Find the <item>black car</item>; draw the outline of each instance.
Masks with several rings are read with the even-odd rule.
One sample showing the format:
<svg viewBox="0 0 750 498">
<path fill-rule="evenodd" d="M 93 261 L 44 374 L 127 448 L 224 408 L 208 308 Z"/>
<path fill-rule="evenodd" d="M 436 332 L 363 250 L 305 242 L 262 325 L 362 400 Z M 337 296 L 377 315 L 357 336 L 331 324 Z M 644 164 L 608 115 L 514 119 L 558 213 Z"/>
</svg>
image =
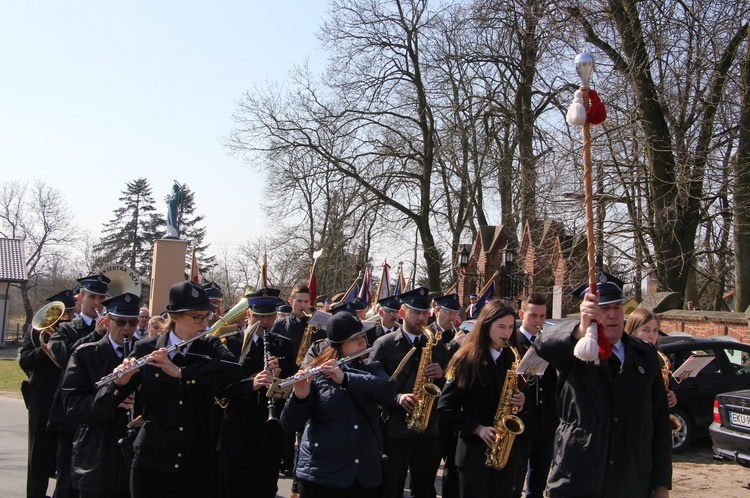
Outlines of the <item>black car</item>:
<svg viewBox="0 0 750 498">
<path fill-rule="evenodd" d="M 731 459 L 745 467 L 750 467 L 750 390 L 743 390 L 716 395 L 713 412 L 714 420 L 709 429 L 713 445 L 713 451 L 718 459 Z"/>
<path fill-rule="evenodd" d="M 677 403 L 672 412 L 680 423 L 681 427 L 673 433 L 673 452 L 678 453 L 685 450 L 693 439 L 707 436 L 709 426 L 713 420 L 713 408 L 714 400 L 718 394 L 750 388 L 750 345 L 740 343 L 726 336 L 718 336 L 711 338 L 701 338 L 680 334 L 660 337 L 659 348 L 668 358 L 674 371 L 691 356 L 704 354 L 713 355 L 714 359 L 694 377 L 677 382 L 674 378 L 670 378 L 670 389 L 676 393 Z"/>
</svg>

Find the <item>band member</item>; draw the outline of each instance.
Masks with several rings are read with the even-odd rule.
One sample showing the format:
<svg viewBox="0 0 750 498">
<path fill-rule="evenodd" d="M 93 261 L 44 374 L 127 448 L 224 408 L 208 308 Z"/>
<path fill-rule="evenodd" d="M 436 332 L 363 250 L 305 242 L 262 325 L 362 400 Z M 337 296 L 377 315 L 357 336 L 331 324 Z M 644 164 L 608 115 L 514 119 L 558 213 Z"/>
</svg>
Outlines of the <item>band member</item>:
<svg viewBox="0 0 750 498">
<path fill-rule="evenodd" d="M 223 293 L 221 287 L 216 282 L 212 281 L 202 285 L 211 303 L 212 304 L 218 306 L 209 325 L 212 326 L 225 312 L 223 305 Z"/>
<path fill-rule="evenodd" d="M 62 369 L 52 360 L 40 331 L 31 328 L 21 348 L 19 356 L 19 366 L 29 377 L 22 387 L 29 417 L 28 433 L 27 498 L 45 498 L 50 478 L 55 474 L 57 443 L 56 433 L 47 432 L 46 428 L 54 393 L 60 381 Z M 72 290 L 65 290 L 47 299 L 48 302 L 59 301 L 64 303 L 65 312 L 59 320 L 58 325 L 71 319 L 74 312 L 76 300 Z"/>
<path fill-rule="evenodd" d="M 269 332 L 274 323 L 280 291 L 276 289 L 264 288 L 246 296 L 248 300 L 248 324 L 242 334 L 227 338 L 227 347 L 239 359 L 243 369 L 243 378 L 218 394 L 223 400 L 224 411 L 219 436 L 219 465 L 224 495 L 229 498 L 247 496 L 249 489 L 257 498 L 272 498 L 276 496 L 284 436 L 278 418 L 283 407 L 283 400 L 274 403 L 265 394 L 275 378 L 288 376 L 297 371 L 291 341 L 285 337 Z"/>
<path fill-rule="evenodd" d="M 304 285 L 298 285 L 293 288 L 288 301 L 292 307 L 291 314 L 285 318 L 276 320 L 271 331 L 272 332 L 288 338 L 293 342 L 295 358 L 303 338 L 308 318 L 305 311 L 310 307 L 311 295 L 310 290 Z M 320 333 L 313 340 L 321 339 L 325 337 L 324 333 Z"/>
<path fill-rule="evenodd" d="M 466 319 L 468 320 L 472 319 L 476 319 L 479 313 L 479 310 L 477 306 L 477 295 L 473 293 L 469 294 L 470 305 L 466 309 Z"/>
<path fill-rule="evenodd" d="M 340 364 L 338 360 L 363 351 L 367 346 L 362 322 L 349 313 L 339 313 L 329 320 L 327 327 L 330 344 L 308 367 L 320 367 L 322 375 L 306 378 L 294 384 L 294 392 L 285 405 L 281 418 L 282 424 L 287 431 L 304 431 L 301 441 L 296 472 L 301 498 L 330 497 L 379 498 L 382 479 L 382 435 L 380 431 L 378 406 L 394 398 L 386 374 L 377 362 L 366 364 L 359 359 L 347 364 Z M 299 373 L 307 373 L 307 367 Z"/>
<path fill-rule="evenodd" d="M 672 442 L 666 391 L 661 374 L 661 367 L 656 350 L 652 345 L 623 334 L 623 306 L 622 281 L 600 272 L 597 297 L 588 292 L 588 283 L 580 287 L 573 293 L 584 301 L 580 305 L 581 321 L 566 321 L 546 329 L 533 344 L 537 353 L 559 371 L 560 423 L 556 432 L 553 462 L 547 488 L 549 497 L 588 496 L 629 497 L 639 496 L 666 497 L 671 486 L 671 450 Z M 585 362 L 574 356 L 574 347 L 592 322 L 601 324 L 613 351 L 612 355 L 597 362 Z"/>
<path fill-rule="evenodd" d="M 660 334 L 658 317 L 653 312 L 643 308 L 638 308 L 629 315 L 625 327 L 625 333 L 649 343 L 658 346 Z M 675 394 L 672 390 L 668 390 L 668 406 L 672 409 L 677 403 L 677 399 Z"/>
<path fill-rule="evenodd" d="M 425 332 L 430 304 L 428 288 L 421 287 L 399 295 L 398 299 L 401 303 L 400 315 L 403 319 L 403 326 L 397 331 L 383 336 L 375 341 L 370 359 L 380 362 L 388 375 L 392 376 L 401 362 L 414 346 L 415 351 L 395 379 L 395 396 L 384 405 L 385 429 L 384 451 L 391 463 L 394 472 L 393 483 L 389 496 L 402 496 L 407 472 L 410 471 L 412 495 L 417 498 L 428 498 L 432 495 L 433 487 L 441 457 L 441 444 L 434 404 L 425 414 L 429 417 L 427 426 L 422 433 L 407 427 L 407 414 L 412 412 L 423 393 L 414 393 L 414 386 L 417 376 L 430 378 L 434 384 L 442 384 L 443 372 L 449 357 L 441 339 L 431 348 L 431 361 L 424 366 L 424 372 L 419 372 L 420 360 L 428 341 Z"/>
<path fill-rule="evenodd" d="M 138 340 L 149 336 L 148 326 L 151 318 L 149 310 L 147 307 L 144 307 L 139 310 L 138 319 L 138 324 L 136 329 L 133 335 L 133 340 Z"/>
<path fill-rule="evenodd" d="M 435 314 L 435 320 L 429 327 L 435 332 L 440 332 L 450 357 L 456 352 L 463 342 L 466 336 L 464 331 L 455 329 L 456 323 L 459 319 L 461 308 L 457 294 L 449 294 L 433 298 Z M 442 477 L 442 498 L 455 498 L 459 496 L 459 488 L 458 473 L 455 463 L 455 454 L 458 438 L 455 430 L 441 420 L 439 425 L 443 447 L 443 453 L 444 465 Z"/>
<path fill-rule="evenodd" d="M 279 306 L 278 307 L 276 311 L 277 319 L 283 319 L 287 317 L 291 314 L 292 310 L 292 306 L 288 304 L 283 304 Z"/>
<path fill-rule="evenodd" d="M 125 353 L 124 342 L 132 343 L 134 332 L 139 322 L 140 298 L 129 292 L 106 300 L 101 304 L 108 310 L 104 320 L 108 332 L 102 339 L 77 347 L 73 353 L 63 376 L 62 385 L 63 402 L 67 411 L 79 424 L 74 440 L 72 461 L 73 471 L 73 487 L 79 490 L 80 498 L 95 497 L 129 498 L 129 471 L 118 442 L 127 433 L 128 412 L 134 406 L 132 394 L 113 410 L 103 408 L 95 402 L 97 391 L 96 382 L 109 373 L 122 362 Z"/>
<path fill-rule="evenodd" d="M 167 320 L 161 316 L 157 315 L 152 317 L 149 321 L 148 326 L 148 337 L 155 337 L 160 335 L 164 332 L 164 328 L 166 324 Z"/>
<path fill-rule="evenodd" d="M 555 432 L 559 421 L 556 392 L 557 376 L 553 367 L 547 367 L 542 376 L 534 376 L 528 381 L 524 411 L 519 414 L 524 423 L 524 432 L 517 436 L 514 444 L 518 447 L 520 462 L 516 475 L 514 497 L 520 497 L 524 491 L 524 482 L 528 483 L 524 497 L 542 498 L 546 484 L 552 459 Z M 516 333 L 519 346 L 519 354 L 523 357 L 539 335 L 546 320 L 547 305 L 544 296 L 533 292 L 529 297 L 523 300 L 518 314 L 522 321 L 520 328 Z"/>
<path fill-rule="evenodd" d="M 498 470 L 486 464 L 486 453 L 495 441 L 498 429 L 495 425 L 495 417 L 501 401 L 510 403 L 509 411 L 515 407 L 519 410 L 523 407 L 524 395 L 513 388 L 513 380 L 506 386 L 506 378 L 516 357 L 509 345 L 517 348 L 517 339 L 514 334 L 515 320 L 514 310 L 500 300 L 491 300 L 480 312 L 475 327 L 451 360 L 448 369 L 448 380 L 438 402 L 438 410 L 442 419 L 460 432 L 456 452 L 456 462 L 460 478 L 460 497 L 468 498 L 511 497 L 513 488 L 513 479 L 516 469 L 515 445 L 510 447 L 510 455 L 504 467 Z"/>
<path fill-rule="evenodd" d="M 399 317 L 400 302 L 394 295 L 378 300 L 378 313 L 380 319 L 371 333 L 368 334 L 368 343 L 372 345 L 376 339 L 382 336 L 394 331 L 399 328 L 400 324 L 398 323 Z"/>
<path fill-rule="evenodd" d="M 217 337 L 198 335 L 204 332 L 216 306 L 210 303 L 204 289 L 194 282 L 184 281 L 170 287 L 168 307 L 169 321 L 163 335 L 138 341 L 133 352 L 115 371 L 122 374 L 111 383 L 103 385 L 97 394 L 96 402 L 105 410 L 113 410 L 134 391 L 143 411 L 142 416 L 145 422 L 134 441 L 134 455 L 131 473 L 131 493 L 133 498 L 158 497 L 208 496 L 211 492 L 211 477 L 213 458 L 207 457 L 213 450 L 213 431 L 214 399 L 217 389 L 240 378 L 242 370 L 236 359 Z M 148 357 L 148 363 L 140 368 L 130 370 L 138 359 Z"/>
<path fill-rule="evenodd" d="M 49 340 L 49 349 L 56 362 L 64 368 L 76 345 L 86 342 L 94 342 L 102 337 L 107 331 L 103 318 L 97 318 L 102 308 L 102 302 L 107 298 L 109 278 L 100 274 L 93 274 L 79 279 L 79 292 L 77 298 L 81 306 L 80 314 L 68 322 L 63 323 L 58 327 Z M 78 425 L 74 418 L 67 415 L 62 401 L 59 385 L 54 395 L 48 423 L 48 431 L 56 432 L 58 444 L 56 457 L 57 475 L 54 498 L 65 498 L 78 496 L 72 485 L 72 471 L 71 462 L 73 438 Z"/>
</svg>

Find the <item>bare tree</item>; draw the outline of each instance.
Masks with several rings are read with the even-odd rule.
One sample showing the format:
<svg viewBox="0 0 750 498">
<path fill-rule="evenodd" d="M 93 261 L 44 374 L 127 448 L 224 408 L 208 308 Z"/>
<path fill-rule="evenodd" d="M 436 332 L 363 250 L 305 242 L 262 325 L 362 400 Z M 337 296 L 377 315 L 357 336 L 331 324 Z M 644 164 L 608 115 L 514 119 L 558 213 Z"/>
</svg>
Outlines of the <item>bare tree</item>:
<svg viewBox="0 0 750 498">
<path fill-rule="evenodd" d="M 30 185 L 26 182 L 10 180 L 0 184 L 0 236 L 24 240 L 26 265 L 29 281 L 19 285 L 24 307 L 25 317 L 24 329 L 28 328 L 38 302 L 32 295 L 33 290 L 42 282 L 59 276 L 62 270 L 59 266 L 59 261 L 65 261 L 68 247 L 76 238 L 76 230 L 70 219 L 69 208 L 62 194 L 55 187 L 37 179 Z"/>
</svg>

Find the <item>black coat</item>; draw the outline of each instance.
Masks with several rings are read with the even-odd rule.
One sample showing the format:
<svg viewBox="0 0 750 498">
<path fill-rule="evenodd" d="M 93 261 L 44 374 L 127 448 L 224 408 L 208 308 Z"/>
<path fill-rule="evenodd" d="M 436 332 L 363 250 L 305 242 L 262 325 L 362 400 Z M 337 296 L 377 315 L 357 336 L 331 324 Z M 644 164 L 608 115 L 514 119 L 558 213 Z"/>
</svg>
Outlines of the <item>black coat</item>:
<svg viewBox="0 0 750 498">
<path fill-rule="evenodd" d="M 479 425 L 493 426 L 507 371 L 515 358 L 509 348 L 504 348 L 498 365 L 493 361 L 490 352 L 485 352 L 479 371 L 479 378 L 468 388 L 459 387 L 455 380 L 446 383 L 438 403 L 438 410 L 442 421 L 459 431 L 459 438 L 456 450 L 455 462 L 458 467 L 484 469 L 487 446 L 479 437 L 472 433 Z"/>
<path fill-rule="evenodd" d="M 79 425 L 73 443 L 73 482 L 75 488 L 84 491 L 99 493 L 112 492 L 126 492 L 129 488 L 129 472 L 117 441 L 127 433 L 128 411 L 118 407 L 114 408 L 93 404 L 97 391 L 95 383 L 122 362 L 113 348 L 107 335 L 97 342 L 80 345 L 72 354 L 62 380 L 62 399 L 68 415 L 74 418 Z"/>
<path fill-rule="evenodd" d="M 125 386 L 120 387 L 113 383 L 101 386 L 94 402 L 110 409 L 116 406 L 130 393 L 141 387 L 135 398 L 142 405 L 144 424 L 134 442 L 134 452 L 133 467 L 171 473 L 181 473 L 211 468 L 213 460 L 210 456 L 215 449 L 213 445 L 214 412 L 214 397 L 218 388 L 239 379 L 243 373 L 233 354 L 215 337 L 204 336 L 190 343 L 187 355 L 176 354 L 172 361 L 182 369 L 182 378 L 178 379 L 167 375 L 159 368 L 147 365 L 140 369 Z M 138 359 L 168 345 L 169 332 L 160 336 L 139 340 L 130 356 Z"/>
<path fill-rule="evenodd" d="M 666 392 L 661 375 L 658 355 L 654 346 L 623 334 L 622 340 L 625 347 L 625 361 L 616 377 L 610 365 L 579 361 L 572 353 L 577 340 L 571 336 L 577 328 L 577 321 L 566 321 L 544 330 L 534 344 L 538 354 L 558 370 L 560 421 L 555 438 L 555 452 L 548 484 L 549 495 L 634 498 L 649 496 L 655 484 L 671 488 L 671 433 Z"/>
<path fill-rule="evenodd" d="M 72 353 L 77 345 L 87 342 L 95 342 L 100 338 L 94 333 L 95 321 L 87 326 L 80 316 L 76 316 L 73 320 L 60 324 L 50 338 L 48 344 L 50 350 L 57 363 L 65 368 Z M 49 415 L 48 430 L 55 432 L 61 432 L 74 434 L 77 428 L 77 423 L 72 417 L 68 416 L 63 405 L 62 396 L 58 385 L 53 400 Z"/>
<path fill-rule="evenodd" d="M 367 340 L 369 345 L 372 346 L 376 340 L 386 334 L 381 323 L 377 322 L 374 327 L 371 328 L 366 331 Z M 397 322 L 389 333 L 394 332 L 399 329 L 400 326 Z"/>
<path fill-rule="evenodd" d="M 217 395 L 229 402 L 224 410 L 219 433 L 219 451 L 252 456 L 281 456 L 283 449 L 282 442 L 283 432 L 280 426 L 266 423 L 268 416 L 268 406 L 267 389 L 263 388 L 253 392 L 253 376 L 263 369 L 263 340 L 259 338 L 242 362 L 243 379 L 233 383 Z M 278 357 L 281 370 L 279 377 L 284 378 L 294 373 L 296 369 L 291 341 L 285 337 L 270 332 L 269 337 L 269 350 L 271 355 Z M 241 334 L 227 338 L 227 347 L 236 357 L 240 356 L 245 335 Z M 279 399 L 276 403 L 276 416 L 280 415 L 285 402 Z"/>
<path fill-rule="evenodd" d="M 530 379 L 524 392 L 525 396 L 524 409 L 520 416 L 525 426 L 524 432 L 517 437 L 521 439 L 529 438 L 540 439 L 554 434 L 559 422 L 559 414 L 557 406 L 557 396 L 556 392 L 557 382 L 557 371 L 549 365 L 542 376 L 535 376 Z M 518 352 L 522 359 L 531 346 L 531 343 L 521 331 L 517 329 L 516 334 L 519 344 Z"/>
<path fill-rule="evenodd" d="M 319 376 L 313 380 L 309 396 L 301 401 L 293 396 L 288 399 L 281 416 L 281 423 L 286 431 L 304 432 L 301 440 L 296 470 L 296 477 L 324 486 L 343 489 L 350 488 L 356 481 L 364 488 L 380 487 L 382 480 L 382 438 L 378 418 L 378 405 L 392 399 L 394 394 L 386 374 L 377 362 L 366 364 L 357 361 L 353 366 L 346 365 L 342 367 L 347 377 L 346 387 Z"/>
<path fill-rule="evenodd" d="M 415 352 L 405 367 L 394 381 L 394 395 L 390 401 L 383 406 L 386 427 L 385 433 L 386 437 L 399 438 L 413 437 L 420 435 L 439 436 L 437 417 L 435 410 L 437 403 L 433 404 L 432 411 L 428 425 L 424 432 L 418 433 L 407 428 L 406 421 L 406 412 L 397 402 L 397 393 L 412 393 L 413 391 L 420 360 L 420 354 Z M 412 345 L 402 328 L 394 332 L 384 335 L 375 341 L 370 359 L 380 363 L 388 376 L 392 375 L 405 355 L 410 351 Z M 449 358 L 442 339 L 432 348 L 432 363 L 438 363 L 445 371 Z M 444 378 L 433 381 L 440 388 L 444 383 Z"/>
<path fill-rule="evenodd" d="M 299 350 L 307 324 L 308 318 L 303 318 L 299 323 L 294 315 L 290 314 L 289 316 L 276 320 L 271 330 L 272 333 L 281 335 L 291 340 L 293 347 L 294 356 L 293 360 L 295 360 Z M 327 338 L 324 330 L 318 329 L 312 336 L 310 344 L 318 340 Z"/>
</svg>

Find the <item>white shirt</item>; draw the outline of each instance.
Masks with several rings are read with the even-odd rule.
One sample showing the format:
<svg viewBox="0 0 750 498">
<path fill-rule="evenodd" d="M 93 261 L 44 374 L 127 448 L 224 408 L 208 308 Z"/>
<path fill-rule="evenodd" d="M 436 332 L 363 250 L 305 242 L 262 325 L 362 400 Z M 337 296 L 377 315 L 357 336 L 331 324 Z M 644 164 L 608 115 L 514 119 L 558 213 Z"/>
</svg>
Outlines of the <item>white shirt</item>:
<svg viewBox="0 0 750 498">
<path fill-rule="evenodd" d="M 624 363 L 625 352 L 624 351 L 624 345 L 623 345 L 621 340 L 616 343 L 612 345 L 612 350 L 613 352 L 617 357 L 620 361 L 621 364 Z"/>
<path fill-rule="evenodd" d="M 183 341 L 172 332 L 170 331 L 167 346 L 170 347 L 175 346 Z M 180 348 L 179 352 L 184 355 L 186 355 L 188 350 L 190 346 L 190 342 L 187 345 Z M 172 360 L 178 351 L 176 348 L 175 350 L 169 353 L 169 358 Z"/>
<path fill-rule="evenodd" d="M 497 363 L 498 358 L 501 356 L 503 347 L 499 350 L 496 350 L 492 348 L 488 349 L 490 350 L 491 355 L 494 362 Z"/>
</svg>

